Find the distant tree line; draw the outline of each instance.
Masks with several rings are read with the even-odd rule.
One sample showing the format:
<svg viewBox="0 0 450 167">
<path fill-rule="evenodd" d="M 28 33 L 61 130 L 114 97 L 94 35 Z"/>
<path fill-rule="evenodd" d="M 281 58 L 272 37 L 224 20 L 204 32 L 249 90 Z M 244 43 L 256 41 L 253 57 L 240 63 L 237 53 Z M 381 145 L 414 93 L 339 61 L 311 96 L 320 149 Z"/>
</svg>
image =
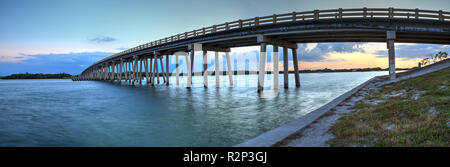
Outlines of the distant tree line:
<svg viewBox="0 0 450 167">
<path fill-rule="evenodd" d="M 0 77 L 0 79 L 67 79 L 72 77 L 72 75 L 66 73 L 52 74 L 46 74 L 38 73 L 34 74 L 30 73 L 26 72 L 28 73 L 18 74 L 13 74 L 8 76 L 2 77 Z"/>
<path fill-rule="evenodd" d="M 330 69 L 326 68 L 322 69 L 306 70 L 299 70 L 300 73 L 311 73 L 330 72 L 356 72 L 375 71 L 387 71 L 390 69 L 386 68 L 374 67 L 376 68 L 363 68 L 343 69 Z M 234 76 L 235 75 L 239 75 L 239 74 L 244 75 L 248 75 L 251 73 L 256 74 L 259 72 L 257 71 L 252 71 L 244 70 L 246 71 L 240 70 L 238 71 L 233 71 Z M 396 68 L 396 70 L 410 70 L 418 67 L 413 67 L 411 68 Z M 225 75 L 227 74 L 226 71 L 219 71 L 220 75 Z M 203 72 L 195 72 L 194 75 L 203 75 Z M 215 75 L 215 71 L 209 71 L 209 75 Z M 271 71 L 265 71 L 265 73 L 270 74 L 274 73 Z M 169 75 L 173 76 L 176 74 L 174 73 L 169 73 Z M 294 73 L 294 71 L 288 71 L 288 73 Z M 280 69 L 280 73 L 283 73 L 282 69 L 281 71 Z M 178 75 L 182 75 L 185 73 L 181 73 Z M 142 74 L 145 75 L 145 73 Z"/>
</svg>

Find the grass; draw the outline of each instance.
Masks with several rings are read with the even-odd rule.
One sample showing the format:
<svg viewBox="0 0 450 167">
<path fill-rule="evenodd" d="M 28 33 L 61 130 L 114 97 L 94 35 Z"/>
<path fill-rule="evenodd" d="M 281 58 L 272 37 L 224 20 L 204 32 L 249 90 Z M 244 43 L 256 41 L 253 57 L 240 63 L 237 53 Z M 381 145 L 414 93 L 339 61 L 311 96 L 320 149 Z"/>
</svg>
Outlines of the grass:
<svg viewBox="0 0 450 167">
<path fill-rule="evenodd" d="M 328 142 L 331 146 L 408 146 L 450 146 L 450 129 L 449 125 L 450 117 L 450 67 L 439 71 L 393 84 L 382 87 L 379 91 L 375 91 L 368 94 L 365 99 L 359 102 L 353 107 L 357 112 L 342 117 L 328 130 L 336 137 Z M 383 100 L 379 104 L 373 105 L 364 102 L 370 100 Z M 438 112 L 432 113 L 429 112 L 432 107 Z M 399 96 L 385 96 L 390 95 L 397 94 L 401 92 Z"/>
</svg>

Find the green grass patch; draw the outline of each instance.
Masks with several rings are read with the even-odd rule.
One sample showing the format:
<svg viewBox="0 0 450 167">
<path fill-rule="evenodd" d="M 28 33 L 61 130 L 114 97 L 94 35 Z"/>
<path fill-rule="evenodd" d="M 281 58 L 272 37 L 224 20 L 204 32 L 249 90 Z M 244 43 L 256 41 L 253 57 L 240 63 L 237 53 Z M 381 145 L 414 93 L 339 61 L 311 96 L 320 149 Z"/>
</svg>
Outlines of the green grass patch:
<svg viewBox="0 0 450 167">
<path fill-rule="evenodd" d="M 446 146 L 450 146 L 450 128 L 448 124 L 450 120 L 450 67 L 439 71 L 415 78 L 410 79 L 382 87 L 378 92 L 373 92 L 368 94 L 365 99 L 357 103 L 355 107 L 356 112 L 342 117 L 328 130 L 336 137 L 328 142 L 331 146 Z M 380 100 L 384 101 L 376 105 L 371 105 L 363 102 L 367 100 Z M 436 112 L 430 114 L 429 109 L 435 107 Z M 385 96 L 399 93 L 402 95 L 396 96 Z"/>
</svg>

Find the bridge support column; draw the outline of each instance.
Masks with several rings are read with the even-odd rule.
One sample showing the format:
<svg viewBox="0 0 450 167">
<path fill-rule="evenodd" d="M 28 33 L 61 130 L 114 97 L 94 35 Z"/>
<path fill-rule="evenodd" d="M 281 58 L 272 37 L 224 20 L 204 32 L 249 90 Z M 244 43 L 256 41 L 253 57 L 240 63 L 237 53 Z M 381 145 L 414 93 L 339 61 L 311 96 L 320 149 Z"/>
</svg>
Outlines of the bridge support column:
<svg viewBox="0 0 450 167">
<path fill-rule="evenodd" d="M 133 68 L 134 66 L 133 75 L 134 73 L 133 78 L 133 84 L 137 84 L 138 82 L 139 77 L 139 73 L 137 72 L 139 72 L 139 68 L 137 67 L 139 67 L 138 63 L 139 65 L 139 61 L 137 57 L 137 55 L 134 62 L 134 64 Z"/>
<path fill-rule="evenodd" d="M 131 59 L 130 57 L 128 64 L 128 69 L 129 67 L 128 72 L 128 81 L 130 85 L 132 81 L 131 82 L 132 76 L 132 71 L 133 65 L 132 67 L 133 61 L 132 57 Z"/>
<path fill-rule="evenodd" d="M 288 68 L 288 49 L 287 47 L 283 47 L 283 67 L 284 83 L 284 88 L 288 88 L 289 86 Z"/>
<path fill-rule="evenodd" d="M 132 79 L 133 79 L 132 83 L 134 86 L 135 82 L 137 82 L 137 73 L 138 67 L 137 69 L 138 64 L 138 60 L 137 56 L 133 56 L 134 60 L 133 67 L 133 72 Z"/>
<path fill-rule="evenodd" d="M 117 67 L 118 69 L 118 63 L 113 63 L 113 71 L 112 75 L 113 73 L 112 80 L 113 81 L 115 81 L 117 79 L 118 75 L 116 75 L 116 74 L 118 70 Z"/>
<path fill-rule="evenodd" d="M 151 55 L 149 58 L 149 64 L 148 62 L 149 66 L 149 73 L 150 71 L 149 78 L 149 83 L 153 85 L 153 77 L 154 73 L 153 72 L 153 67 L 152 69 L 153 65 L 153 58 Z"/>
<path fill-rule="evenodd" d="M 190 60 L 190 64 L 192 64 L 190 66 L 191 78 L 190 82 L 191 80 L 191 85 L 193 81 L 192 82 L 192 77 L 194 74 L 194 69 L 193 71 L 194 65 L 194 60 L 195 50 L 193 46 L 192 48 Z"/>
<path fill-rule="evenodd" d="M 162 59 L 162 55 L 159 59 L 160 61 L 161 70 L 161 74 L 163 79 L 163 83 L 166 83 L 166 77 L 163 63 Z"/>
<path fill-rule="evenodd" d="M 104 73 L 102 81 L 103 80 L 107 80 L 107 75 L 108 77 L 107 73 L 108 75 L 108 67 L 107 69 L 108 65 L 106 64 L 104 64 Z"/>
<path fill-rule="evenodd" d="M 259 66 L 258 84 L 258 92 L 262 92 L 264 88 L 264 78 L 266 62 L 266 45 L 265 43 L 261 43 L 260 49 Z"/>
<path fill-rule="evenodd" d="M 155 80 L 156 76 L 157 64 L 157 57 L 155 54 L 153 58 L 154 59 L 153 62 L 152 79 L 151 83 L 152 81 L 152 86 L 154 86 L 156 81 Z"/>
<path fill-rule="evenodd" d="M 278 64 L 279 62 L 278 55 L 279 57 L 278 52 L 278 46 L 274 45 L 273 46 L 273 51 L 272 55 L 273 59 L 273 78 L 274 76 L 273 83 L 274 81 L 273 85 L 273 89 L 275 90 L 278 90 L 279 86 L 279 69 Z"/>
<path fill-rule="evenodd" d="M 111 63 L 112 64 L 108 64 L 108 76 L 107 80 L 111 81 L 112 80 L 112 76 L 113 64 Z"/>
<path fill-rule="evenodd" d="M 113 69 L 113 63 L 111 63 L 108 68 L 109 72 L 109 76 L 108 80 L 112 81 L 113 79 L 113 71 L 114 67 Z"/>
<path fill-rule="evenodd" d="M 99 73 L 98 78 L 100 80 L 102 80 L 103 76 L 103 65 L 100 65 L 99 69 Z"/>
<path fill-rule="evenodd" d="M 127 73 L 128 73 L 127 67 L 128 69 L 128 64 L 127 60 L 125 60 L 123 69 L 124 73 L 124 80 L 126 84 L 128 77 Z"/>
<path fill-rule="evenodd" d="M 145 75 L 146 83 L 148 84 L 149 83 L 149 79 L 148 66 L 148 57 L 145 56 L 144 59 L 144 65 Z"/>
<path fill-rule="evenodd" d="M 108 76 L 108 72 L 109 68 L 108 69 L 108 64 L 105 64 L 104 69 L 105 70 L 104 73 L 104 79 L 102 79 L 106 81 Z"/>
<path fill-rule="evenodd" d="M 166 55 L 166 85 L 169 85 L 169 55 Z"/>
<path fill-rule="evenodd" d="M 389 57 L 388 55 L 389 63 L 389 72 L 390 80 L 392 80 L 396 79 L 395 64 L 395 48 L 394 41 L 396 38 L 396 32 L 394 31 L 387 31 L 387 45 L 388 51 Z"/>
<path fill-rule="evenodd" d="M 215 75 L 216 87 L 219 87 L 220 85 L 220 75 L 222 74 L 219 74 L 219 54 L 216 50 L 215 55 Z"/>
<path fill-rule="evenodd" d="M 297 52 L 295 48 L 292 48 L 293 62 L 294 66 L 295 80 L 296 87 L 300 87 L 300 79 L 299 74 L 298 61 Z"/>
<path fill-rule="evenodd" d="M 143 75 L 143 58 L 140 58 L 139 69 L 140 67 L 139 72 L 139 84 L 142 85 Z"/>
<path fill-rule="evenodd" d="M 229 52 L 225 52 L 226 56 L 227 69 L 227 73 L 229 77 L 229 84 L 231 88 L 233 85 L 233 73 L 234 73 L 231 67 L 231 62 Z"/>
<path fill-rule="evenodd" d="M 208 86 L 208 77 L 207 62 L 207 50 L 203 50 L 203 71 L 204 83 L 204 87 L 207 88 Z"/>
<path fill-rule="evenodd" d="M 188 54 L 186 57 L 186 61 L 188 77 L 187 82 L 187 88 L 191 88 L 192 81 L 193 61 L 195 59 L 193 59 L 195 52 L 194 48 L 192 48 L 190 52 L 190 58 Z"/>
<path fill-rule="evenodd" d="M 119 75 L 119 83 L 123 82 L 122 81 L 122 77 L 123 67 L 123 60 L 121 57 L 120 61 L 119 72 L 120 70 Z"/>
<path fill-rule="evenodd" d="M 109 80 L 111 80 L 111 68 L 112 68 L 110 64 L 107 65 L 108 74 L 106 79 Z"/>
<path fill-rule="evenodd" d="M 101 80 L 107 80 L 107 75 L 108 77 L 107 73 L 108 75 L 108 67 L 107 69 L 108 65 L 106 64 L 104 64 L 104 70 L 103 79 Z"/>
<path fill-rule="evenodd" d="M 105 67 L 105 76 L 104 80 L 106 81 L 109 80 L 109 73 L 110 67 L 109 69 L 109 64 L 106 64 Z"/>
<path fill-rule="evenodd" d="M 116 78 L 116 63 L 112 62 L 111 65 L 112 63 L 111 69 L 112 67 L 112 72 L 111 75 L 112 73 L 111 80 L 112 82 L 113 80 L 113 83 Z"/>
<path fill-rule="evenodd" d="M 115 73 L 116 63 L 112 62 L 112 67 L 111 65 L 112 71 L 111 81 L 114 81 L 115 79 Z"/>
<path fill-rule="evenodd" d="M 179 56 L 177 55 L 175 55 L 175 61 L 176 65 L 175 63 L 176 69 L 175 68 L 176 71 L 176 85 L 179 85 Z"/>
<path fill-rule="evenodd" d="M 159 85 L 160 81 L 159 74 L 158 61 L 158 57 L 156 54 L 155 59 L 155 66 L 156 72 L 157 82 Z"/>
<path fill-rule="evenodd" d="M 126 60 L 126 69 L 125 67 L 126 75 L 126 82 L 130 83 L 130 61 L 128 60 Z"/>
</svg>

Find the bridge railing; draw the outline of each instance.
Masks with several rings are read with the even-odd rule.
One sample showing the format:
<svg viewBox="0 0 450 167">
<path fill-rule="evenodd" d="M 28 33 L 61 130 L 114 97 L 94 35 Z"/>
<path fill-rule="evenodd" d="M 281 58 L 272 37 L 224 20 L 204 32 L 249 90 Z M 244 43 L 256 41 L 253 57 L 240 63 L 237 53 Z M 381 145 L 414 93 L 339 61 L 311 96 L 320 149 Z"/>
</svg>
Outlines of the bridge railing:
<svg viewBox="0 0 450 167">
<path fill-rule="evenodd" d="M 296 12 L 281 14 L 277 14 L 266 16 L 233 21 L 206 27 L 164 38 L 122 51 L 99 61 L 102 62 L 111 58 L 122 55 L 167 43 L 190 38 L 209 34 L 213 33 L 241 28 L 258 26 L 261 25 L 273 24 L 285 22 L 290 22 L 310 20 L 331 19 L 354 18 L 387 18 L 394 19 L 392 18 L 413 19 L 421 19 L 443 21 L 450 21 L 450 12 L 442 11 L 414 9 L 381 8 L 360 8 L 346 9 L 338 8 L 340 9 L 318 10 L 300 12 Z"/>
</svg>

